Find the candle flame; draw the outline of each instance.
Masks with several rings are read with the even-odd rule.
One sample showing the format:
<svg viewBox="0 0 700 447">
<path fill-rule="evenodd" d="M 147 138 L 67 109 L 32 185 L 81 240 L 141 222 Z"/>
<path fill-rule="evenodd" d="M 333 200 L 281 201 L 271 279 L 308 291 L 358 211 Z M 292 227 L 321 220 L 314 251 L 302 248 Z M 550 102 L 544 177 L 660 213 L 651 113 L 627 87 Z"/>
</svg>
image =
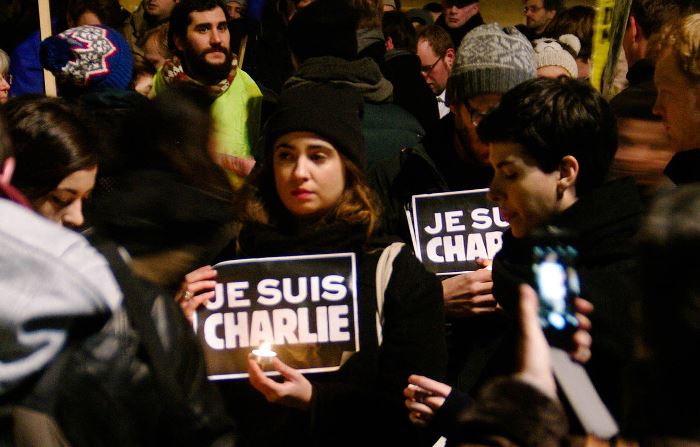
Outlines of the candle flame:
<svg viewBox="0 0 700 447">
<path fill-rule="evenodd" d="M 267 342 L 263 342 L 259 347 L 258 349 L 261 351 L 266 352 L 270 352 L 272 347 L 271 343 Z"/>
</svg>

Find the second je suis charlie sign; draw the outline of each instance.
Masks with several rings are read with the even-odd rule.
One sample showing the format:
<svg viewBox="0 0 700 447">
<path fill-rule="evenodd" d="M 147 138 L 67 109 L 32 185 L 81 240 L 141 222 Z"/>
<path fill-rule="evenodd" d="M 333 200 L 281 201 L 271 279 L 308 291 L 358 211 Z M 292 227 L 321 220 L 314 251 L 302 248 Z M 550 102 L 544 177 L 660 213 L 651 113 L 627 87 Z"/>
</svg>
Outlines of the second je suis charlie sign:
<svg viewBox="0 0 700 447">
<path fill-rule="evenodd" d="M 356 261 L 354 252 L 333 254 L 247 259 L 223 262 L 213 266 L 218 271 L 214 298 L 198 309 L 194 323 L 198 338 L 203 345 L 209 378 L 213 380 L 231 379 L 247 377 L 247 359 L 252 350 L 269 342 L 280 360 L 302 372 L 337 371 L 344 357 L 359 350 L 358 319 L 356 281 Z"/>
<path fill-rule="evenodd" d="M 414 249 L 417 256 L 428 270 L 440 275 L 451 275 L 479 269 L 476 258 L 492 260 L 502 244 L 502 233 L 508 228 L 508 223 L 501 218 L 497 204 L 487 198 L 488 189 L 417 195 L 412 197 L 412 215 L 408 215 L 414 238 Z"/>
</svg>

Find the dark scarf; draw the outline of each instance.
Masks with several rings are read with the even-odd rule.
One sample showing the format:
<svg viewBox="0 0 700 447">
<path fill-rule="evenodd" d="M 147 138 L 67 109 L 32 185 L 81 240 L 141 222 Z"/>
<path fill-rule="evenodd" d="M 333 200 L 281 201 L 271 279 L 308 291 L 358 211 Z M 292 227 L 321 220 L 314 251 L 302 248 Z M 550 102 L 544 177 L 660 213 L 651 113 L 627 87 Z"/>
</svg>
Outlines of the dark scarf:
<svg viewBox="0 0 700 447">
<path fill-rule="evenodd" d="M 163 79 L 166 85 L 172 85 L 176 83 L 184 83 L 195 86 L 214 98 L 218 97 L 228 90 L 232 83 L 236 75 L 238 66 L 238 58 L 234 53 L 231 68 L 227 77 L 213 85 L 206 85 L 192 78 L 186 74 L 178 57 L 174 56 L 165 62 L 162 68 Z"/>
<path fill-rule="evenodd" d="M 632 259 L 632 239 L 638 228 L 643 211 L 642 205 L 633 179 L 625 178 L 606 183 L 579 199 L 571 206 L 553 218 L 548 225 L 564 230 L 570 234 L 579 253 L 578 265 L 583 268 L 590 266 L 609 265 L 622 259 Z M 494 261 L 494 277 L 498 275 L 514 278 L 512 283 L 532 282 L 531 276 L 532 248 L 535 242 L 529 237 L 515 238 L 509 229 L 503 234 L 503 244 Z M 499 302 L 508 310 L 515 312 L 518 303 L 507 301 L 517 295 L 515 291 L 499 293 Z M 501 281 L 494 281 L 494 292 L 498 293 Z"/>
<path fill-rule="evenodd" d="M 351 61 L 331 56 L 308 58 L 300 67 L 298 71 L 285 83 L 283 89 L 293 88 L 308 83 L 323 83 L 327 82 L 348 85 L 360 91 L 364 99 L 368 103 L 378 104 L 391 103 L 393 99 L 393 85 L 384 78 L 378 66 L 373 60 L 367 58 Z"/>
<path fill-rule="evenodd" d="M 87 210 L 89 218 L 99 232 L 126 248 L 131 254 L 136 256 L 154 253 L 188 244 L 199 244 L 203 246 L 211 246 L 212 256 L 219 252 L 229 241 L 232 233 L 226 241 L 218 240 L 220 232 L 231 225 L 235 217 L 234 208 L 230 198 L 209 192 L 188 184 L 175 174 L 156 170 L 134 170 L 121 176 L 108 178 L 109 189 L 97 189 Z"/>
<path fill-rule="evenodd" d="M 674 184 L 679 185 L 700 182 L 700 148 L 679 152 L 674 155 L 665 168 L 664 173 Z"/>
<path fill-rule="evenodd" d="M 241 257 L 260 257 L 298 255 L 362 251 L 366 239 L 364 225 L 350 224 L 343 222 L 316 226 L 310 229 L 302 231 L 293 231 L 287 228 L 281 229 L 268 225 L 250 222 L 245 224 L 240 232 L 239 243 Z"/>
</svg>

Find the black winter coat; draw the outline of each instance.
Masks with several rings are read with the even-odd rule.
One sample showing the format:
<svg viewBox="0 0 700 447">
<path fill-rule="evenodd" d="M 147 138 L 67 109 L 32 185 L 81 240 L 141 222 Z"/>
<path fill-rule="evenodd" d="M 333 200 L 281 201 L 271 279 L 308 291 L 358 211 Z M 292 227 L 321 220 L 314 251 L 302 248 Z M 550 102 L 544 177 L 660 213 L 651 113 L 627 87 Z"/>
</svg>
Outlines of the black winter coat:
<svg viewBox="0 0 700 447">
<path fill-rule="evenodd" d="M 384 75 L 392 84 L 394 88 L 393 96 L 395 104 L 400 106 L 417 118 L 426 133 L 430 133 L 434 131 L 439 121 L 439 115 L 437 101 L 421 74 L 420 69 L 421 63 L 416 54 L 405 50 L 393 50 L 384 55 L 384 64 L 381 68 Z"/>
<path fill-rule="evenodd" d="M 385 294 L 383 344 L 378 346 L 375 321 L 376 301 L 375 272 L 381 249 L 366 249 L 363 244 L 364 234 L 360 229 L 342 225 L 334 225 L 302 235 L 283 234 L 269 227 L 257 225 L 246 227 L 240 237 L 241 250 L 245 257 L 327 253 L 354 251 L 357 256 L 357 265 L 360 349 L 337 372 L 306 375 L 314 387 L 310 411 L 302 411 L 269 403 L 245 381 L 221 383 L 242 434 L 242 445 L 261 446 L 386 446 L 391 445 L 414 446 L 430 446 L 436 441 L 435 436 L 410 424 L 402 395 L 408 376 L 415 373 L 443 379 L 446 361 L 443 327 L 442 287 L 435 275 L 427 272 L 409 250 L 404 248 L 393 263 L 393 272 Z"/>
<path fill-rule="evenodd" d="M 476 162 L 468 163 L 459 157 L 454 146 L 454 116 L 450 114 L 440 120 L 437 130 L 426 137 L 421 145 L 403 149 L 400 153 L 371 167 L 369 173 L 369 181 L 378 194 L 382 203 L 382 220 L 383 229 L 387 234 L 400 236 L 406 243 L 411 241 L 405 213 L 406 207 L 410 205 L 412 196 L 416 195 L 484 188 L 489 185 L 493 172 L 489 166 L 484 166 Z"/>
<path fill-rule="evenodd" d="M 594 385 L 614 416 L 619 416 L 621 406 L 622 370 L 631 359 L 633 343 L 632 304 L 637 300 L 633 238 L 638 230 L 642 213 L 642 206 L 633 179 L 623 179 L 606 184 L 578 200 L 575 204 L 553 219 L 551 225 L 574 232 L 574 245 L 578 251 L 577 267 L 581 284 L 581 296 L 594 304 L 595 308 L 590 317 L 592 321 L 592 358 L 586 367 Z M 532 270 L 532 241 L 528 239 L 515 239 L 510 231 L 504 234 L 502 249 L 495 258 L 493 267 L 494 295 L 501 305 L 512 315 L 516 315 L 518 307 L 518 285 L 524 282 L 533 285 Z"/>
</svg>

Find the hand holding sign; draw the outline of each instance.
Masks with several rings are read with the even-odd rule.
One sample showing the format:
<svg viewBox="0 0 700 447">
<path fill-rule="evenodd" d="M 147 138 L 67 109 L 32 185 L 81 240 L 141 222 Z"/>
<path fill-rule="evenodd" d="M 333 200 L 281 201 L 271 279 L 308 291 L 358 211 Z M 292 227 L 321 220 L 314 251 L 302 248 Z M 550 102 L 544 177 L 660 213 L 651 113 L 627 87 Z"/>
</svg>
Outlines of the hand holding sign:
<svg viewBox="0 0 700 447">
<path fill-rule="evenodd" d="M 491 271 L 487 267 L 473 272 L 465 273 L 442 280 L 444 302 L 446 315 L 453 318 L 464 318 L 482 314 L 495 312 L 500 308 L 492 293 L 493 284 Z"/>
<path fill-rule="evenodd" d="M 356 282 L 355 277 L 356 263 L 354 253 L 328 254 L 233 260 L 215 265 L 216 273 L 209 266 L 189 273 L 186 282 L 188 291 L 205 291 L 183 304 L 183 308 L 197 308 L 192 321 L 203 346 L 210 380 L 238 379 L 247 376 L 248 356 L 252 349 L 261 350 L 263 342 L 274 344 L 276 354 L 281 361 L 302 372 L 336 371 L 340 366 L 343 356 L 357 351 L 359 346 Z M 215 294 L 210 297 L 212 285 Z"/>
<path fill-rule="evenodd" d="M 477 258 L 492 259 L 502 244 L 502 234 L 509 225 L 500 215 L 498 205 L 488 199 L 486 189 L 430 194 L 416 195 L 412 197 L 412 217 L 408 214 L 409 226 L 413 229 L 414 241 L 414 252 L 428 270 L 440 275 L 452 275 L 475 270 L 483 266 L 477 262 Z"/>
<path fill-rule="evenodd" d="M 298 371 L 285 364 L 276 357 L 272 359 L 272 367 L 282 376 L 283 382 L 278 382 L 266 376 L 252 355 L 248 359 L 248 367 L 249 381 L 254 388 L 264 395 L 267 401 L 303 410 L 307 410 L 311 401 L 313 387 L 309 381 Z"/>
<path fill-rule="evenodd" d="M 215 290 L 217 271 L 211 266 L 207 265 L 187 274 L 177 295 L 177 299 L 186 318 L 192 322 L 193 315 L 197 308 L 215 296 L 214 288 Z"/>
</svg>

